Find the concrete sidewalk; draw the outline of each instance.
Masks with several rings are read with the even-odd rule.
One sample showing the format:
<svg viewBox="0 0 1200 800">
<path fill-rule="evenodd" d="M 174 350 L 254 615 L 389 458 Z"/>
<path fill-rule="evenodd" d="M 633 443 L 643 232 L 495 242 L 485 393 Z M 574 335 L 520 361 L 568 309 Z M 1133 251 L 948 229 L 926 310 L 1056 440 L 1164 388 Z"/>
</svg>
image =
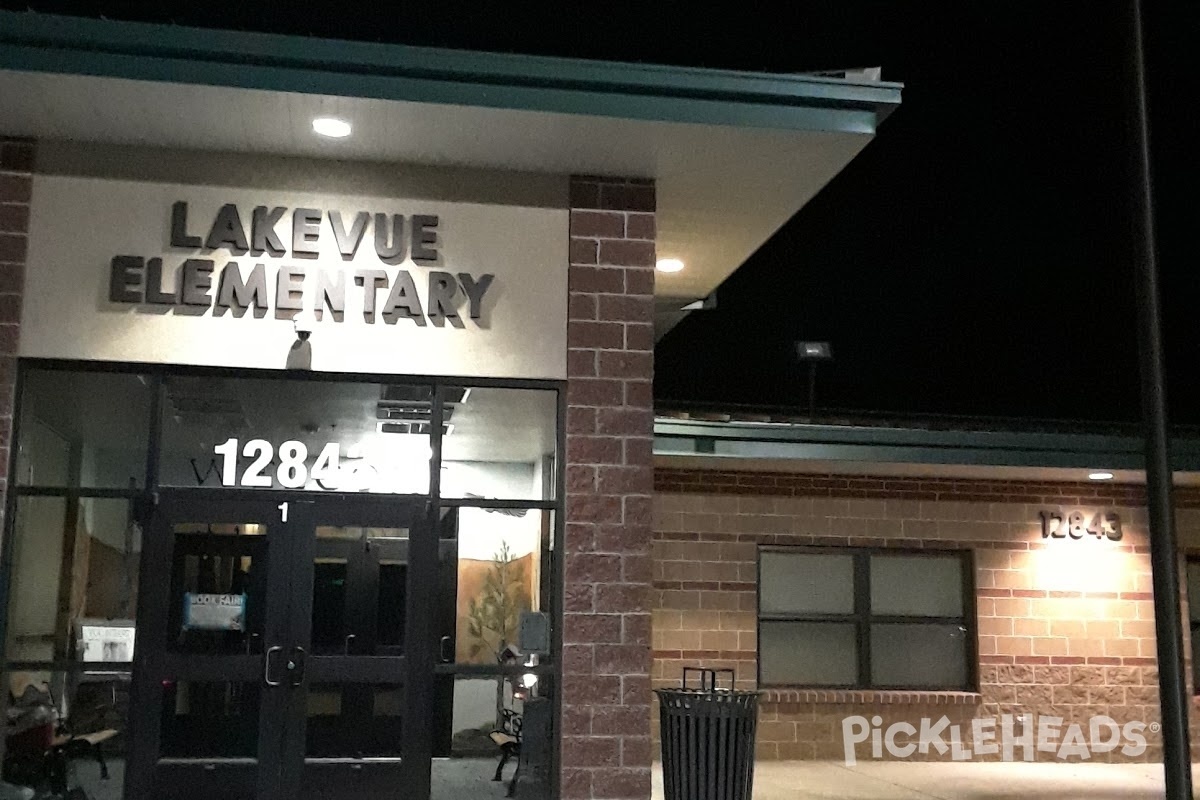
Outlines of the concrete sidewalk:
<svg viewBox="0 0 1200 800">
<path fill-rule="evenodd" d="M 875 762 L 846 767 L 839 761 L 815 761 L 811 762 L 761 762 L 756 766 L 754 800 L 806 800 L 818 798 L 840 798 L 846 800 L 1160 800 L 1164 797 L 1161 764 L 973 763 Z M 654 778 L 654 800 L 663 799 L 661 768 L 656 764 Z"/>
</svg>

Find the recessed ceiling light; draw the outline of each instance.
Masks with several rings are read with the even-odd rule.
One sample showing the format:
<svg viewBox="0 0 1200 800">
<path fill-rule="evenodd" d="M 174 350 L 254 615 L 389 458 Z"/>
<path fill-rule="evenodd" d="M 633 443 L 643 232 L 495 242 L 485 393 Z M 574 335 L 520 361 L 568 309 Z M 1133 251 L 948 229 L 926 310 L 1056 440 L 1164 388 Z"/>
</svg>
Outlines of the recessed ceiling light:
<svg viewBox="0 0 1200 800">
<path fill-rule="evenodd" d="M 333 117 L 318 117 L 313 120 L 312 126 L 314 131 L 319 135 L 330 138 L 344 138 L 350 135 L 352 128 L 349 122 L 345 120 Z"/>
<path fill-rule="evenodd" d="M 1098 481 L 1104 481 L 1111 480 L 1115 477 L 1113 473 L 1100 471 L 1091 473 L 1088 476 L 1089 480 Z"/>
<path fill-rule="evenodd" d="M 674 258 L 665 258 L 657 260 L 656 268 L 658 271 L 666 273 L 675 273 L 683 270 L 684 264 L 680 259 Z"/>
</svg>

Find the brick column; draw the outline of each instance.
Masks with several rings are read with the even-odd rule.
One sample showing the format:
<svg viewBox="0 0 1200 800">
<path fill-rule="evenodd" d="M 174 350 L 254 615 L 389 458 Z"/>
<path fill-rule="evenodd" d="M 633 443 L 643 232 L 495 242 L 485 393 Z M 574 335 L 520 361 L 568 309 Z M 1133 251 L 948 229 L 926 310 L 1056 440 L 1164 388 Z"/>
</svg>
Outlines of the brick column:
<svg viewBox="0 0 1200 800">
<path fill-rule="evenodd" d="M 31 141 L 0 137 L 0 523 L 3 519 L 3 500 L 10 454 L 18 341 L 30 208 L 34 147 Z"/>
<path fill-rule="evenodd" d="M 652 449 L 653 303 L 655 251 L 655 191 L 652 182 L 576 176 L 571 182 L 566 483 L 565 590 L 563 640 L 561 798 L 645 799 L 650 797 L 650 633 Z"/>
</svg>

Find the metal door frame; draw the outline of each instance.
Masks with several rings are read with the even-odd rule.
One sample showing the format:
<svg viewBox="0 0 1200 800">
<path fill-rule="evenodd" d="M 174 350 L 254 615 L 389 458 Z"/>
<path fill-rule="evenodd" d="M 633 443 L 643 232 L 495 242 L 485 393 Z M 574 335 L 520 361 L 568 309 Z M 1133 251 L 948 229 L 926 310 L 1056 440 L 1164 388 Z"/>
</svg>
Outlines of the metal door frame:
<svg viewBox="0 0 1200 800">
<path fill-rule="evenodd" d="M 287 635 L 292 557 L 288 552 L 291 537 L 285 534 L 271 538 L 272 533 L 288 526 L 277 519 L 279 512 L 272 499 L 241 492 L 239 497 L 210 498 L 165 492 L 152 509 L 143 544 L 139 577 L 138 619 L 130 704 L 130 745 L 124 795 L 127 799 L 153 796 L 155 775 L 159 762 L 183 763 L 162 758 L 161 719 L 164 681 L 217 677 L 244 682 L 263 683 L 271 648 Z M 175 535 L 170 526 L 181 521 L 265 523 L 270 551 L 267 568 L 267 593 L 273 598 L 264 621 L 261 653 L 206 655 L 170 653 L 167 647 L 173 569 L 162 568 L 173 563 Z M 199 758 L 185 760 L 196 766 L 201 776 L 220 770 L 224 776 L 253 769 L 255 793 L 261 797 L 277 797 L 283 741 L 275 724 L 284 712 L 284 696 L 264 690 L 260 696 L 258 746 L 255 759 Z"/>
</svg>

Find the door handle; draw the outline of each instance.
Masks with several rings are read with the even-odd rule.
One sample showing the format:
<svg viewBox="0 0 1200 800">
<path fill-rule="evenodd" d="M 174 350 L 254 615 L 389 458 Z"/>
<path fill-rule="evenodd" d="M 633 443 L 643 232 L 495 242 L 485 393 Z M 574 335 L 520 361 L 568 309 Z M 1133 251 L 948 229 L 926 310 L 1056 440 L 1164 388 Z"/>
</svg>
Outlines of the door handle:
<svg viewBox="0 0 1200 800">
<path fill-rule="evenodd" d="M 281 685 L 282 681 L 272 679 L 271 674 L 272 656 L 277 653 L 283 650 L 283 646 L 271 646 L 266 651 L 264 655 L 264 665 L 263 678 L 264 684 L 268 687 L 277 687 Z"/>
<path fill-rule="evenodd" d="M 439 655 L 441 663 L 450 663 L 454 660 L 453 643 L 451 636 L 443 636 L 440 640 Z"/>
<path fill-rule="evenodd" d="M 345 637 L 344 642 L 344 655 L 350 655 L 351 647 L 353 642 L 357 638 L 355 634 L 350 634 Z"/>
<path fill-rule="evenodd" d="M 290 684 L 294 687 L 299 686 L 303 683 L 306 659 L 306 650 L 302 647 L 296 646 L 291 649 L 287 666 L 290 677 Z"/>
</svg>

